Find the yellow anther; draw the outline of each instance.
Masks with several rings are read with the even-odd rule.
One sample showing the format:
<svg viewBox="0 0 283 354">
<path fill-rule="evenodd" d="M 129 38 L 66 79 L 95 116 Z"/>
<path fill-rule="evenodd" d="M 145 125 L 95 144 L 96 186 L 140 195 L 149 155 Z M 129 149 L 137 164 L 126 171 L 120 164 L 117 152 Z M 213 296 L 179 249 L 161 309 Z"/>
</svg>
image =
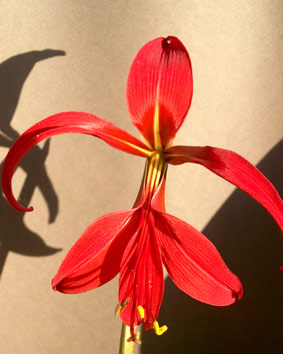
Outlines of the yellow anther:
<svg viewBox="0 0 283 354">
<path fill-rule="evenodd" d="M 145 311 L 143 307 L 139 305 L 137 308 L 139 314 L 141 319 L 144 319 L 145 315 Z"/>
<path fill-rule="evenodd" d="M 120 313 L 121 312 L 122 312 L 128 303 L 130 299 L 129 298 L 127 299 L 126 300 L 121 303 L 123 304 L 118 304 L 115 311 L 115 317 L 117 317 Z"/>
<path fill-rule="evenodd" d="M 153 326 L 154 332 L 155 330 L 156 335 L 161 335 L 165 332 L 167 331 L 168 327 L 165 325 L 161 327 L 159 327 L 159 325 L 157 321 L 154 321 Z"/>
<path fill-rule="evenodd" d="M 122 307 L 119 303 L 116 307 L 115 312 L 115 317 L 117 317 L 120 313 L 122 309 Z"/>
</svg>

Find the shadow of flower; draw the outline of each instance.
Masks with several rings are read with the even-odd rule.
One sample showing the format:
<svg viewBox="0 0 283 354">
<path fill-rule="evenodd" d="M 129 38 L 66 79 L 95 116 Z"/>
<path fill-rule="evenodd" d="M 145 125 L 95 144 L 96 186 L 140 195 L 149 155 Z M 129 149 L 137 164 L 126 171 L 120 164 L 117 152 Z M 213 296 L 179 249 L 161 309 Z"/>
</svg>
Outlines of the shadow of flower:
<svg viewBox="0 0 283 354">
<path fill-rule="evenodd" d="M 19 136 L 18 132 L 12 128 L 11 122 L 19 100 L 22 88 L 26 79 L 36 63 L 39 61 L 59 55 L 65 55 L 65 51 L 47 49 L 42 51 L 33 51 L 17 55 L 7 60 L 0 64 L 0 146 L 6 147 L 10 147 Z M 47 246 L 40 236 L 28 229 L 23 220 L 24 215 L 13 210 L 9 205 L 1 193 L 0 200 L 0 276 L 2 272 L 9 251 L 29 256 L 45 256 L 53 254 L 60 250 L 60 249 Z M 20 166 L 26 173 L 26 178 L 20 193 L 19 199 L 26 204 L 30 203 L 33 194 L 36 187 L 39 188 L 47 204 L 49 212 L 49 223 L 53 222 L 58 214 L 58 198 L 56 193 L 49 178 L 44 164 L 49 151 L 50 142 L 48 139 L 42 149 L 37 146 L 21 161 Z M 2 169 L 2 164 L 0 164 L 0 172 Z"/>
</svg>

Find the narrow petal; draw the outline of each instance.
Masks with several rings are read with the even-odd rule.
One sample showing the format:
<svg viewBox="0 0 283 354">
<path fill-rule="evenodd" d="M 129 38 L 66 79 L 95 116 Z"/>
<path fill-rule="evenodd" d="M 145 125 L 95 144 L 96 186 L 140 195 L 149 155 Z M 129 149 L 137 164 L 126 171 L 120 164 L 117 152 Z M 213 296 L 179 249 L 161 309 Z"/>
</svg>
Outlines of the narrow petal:
<svg viewBox="0 0 283 354">
<path fill-rule="evenodd" d="M 213 244 L 201 233 L 183 221 L 165 213 L 159 212 L 155 212 L 155 221 L 156 231 L 159 236 L 158 239 L 162 252 L 162 259 L 169 274 L 174 283 L 183 291 L 192 297 L 202 302 L 218 306 L 223 306 L 231 304 L 242 297 L 242 286 L 239 280 L 228 268 Z"/>
<path fill-rule="evenodd" d="M 275 188 L 265 176 L 260 171 L 241 156 L 231 151 L 208 146 L 202 147 L 178 146 L 170 147 L 166 152 L 167 162 L 175 165 L 187 162 L 197 163 L 202 165 L 211 171 L 238 187 L 251 196 L 266 208 L 276 221 L 283 233 L 283 202 Z"/>
<path fill-rule="evenodd" d="M 164 287 L 163 271 L 160 252 L 153 226 L 152 214 L 142 216 L 141 223 L 142 226 L 131 240 L 128 245 L 124 253 L 121 266 L 119 285 L 119 304 L 127 303 L 120 315 L 124 323 L 132 328 L 144 321 L 146 330 L 152 328 L 157 318 L 163 295 Z M 138 310 L 139 305 L 144 309 L 144 317 L 142 317 Z"/>
<path fill-rule="evenodd" d="M 159 149 L 168 145 L 173 138 L 183 122 L 190 106 L 192 97 L 193 85 L 191 64 L 189 55 L 180 40 L 175 37 L 170 36 L 166 38 L 158 38 L 149 42 L 141 48 L 133 62 L 129 74 L 127 88 L 127 93 L 128 109 L 133 123 L 139 130 L 150 146 Z"/>
<path fill-rule="evenodd" d="M 52 282 L 53 289 L 65 293 L 81 293 L 98 287 L 109 281 L 119 272 L 122 256 L 128 242 L 135 233 L 139 223 L 140 217 L 140 211 L 133 209 L 131 210 L 111 213 L 103 216 L 94 221 L 86 230 L 70 250 L 66 256 Z"/>
<path fill-rule="evenodd" d="M 8 153 L 3 167 L 2 178 L 2 186 L 4 194 L 11 205 L 17 210 L 23 212 L 32 210 L 32 208 L 26 208 L 17 202 L 12 193 L 12 188 L 11 184 L 12 176 L 18 164 L 25 154 L 35 145 L 47 138 L 55 135 L 67 133 L 79 133 L 91 135 L 100 138 L 110 145 L 123 151 L 139 156 L 148 157 L 151 153 L 145 145 L 137 139 L 108 121 L 90 114 L 81 112 L 64 112 L 49 117 L 41 121 L 33 126 L 20 136 L 20 137 L 12 146 Z"/>
</svg>

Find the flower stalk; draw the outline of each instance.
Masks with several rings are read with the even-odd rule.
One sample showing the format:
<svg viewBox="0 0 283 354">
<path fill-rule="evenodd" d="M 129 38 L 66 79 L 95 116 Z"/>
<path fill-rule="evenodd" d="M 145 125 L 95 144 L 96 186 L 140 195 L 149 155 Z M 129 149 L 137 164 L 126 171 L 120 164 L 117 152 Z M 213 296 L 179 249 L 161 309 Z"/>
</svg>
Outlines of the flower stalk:
<svg viewBox="0 0 283 354">
<path fill-rule="evenodd" d="M 134 354 L 135 348 L 135 343 L 134 341 L 130 341 L 126 340 L 131 336 L 130 330 L 130 327 L 125 325 L 126 324 L 122 323 L 121 334 L 120 339 L 120 343 L 119 354 Z"/>
</svg>

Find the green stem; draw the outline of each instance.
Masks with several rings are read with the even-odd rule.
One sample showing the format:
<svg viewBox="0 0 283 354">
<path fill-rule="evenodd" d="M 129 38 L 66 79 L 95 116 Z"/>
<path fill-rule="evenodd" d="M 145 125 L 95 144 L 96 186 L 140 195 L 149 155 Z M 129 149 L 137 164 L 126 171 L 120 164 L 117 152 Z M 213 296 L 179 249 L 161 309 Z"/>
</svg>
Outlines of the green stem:
<svg viewBox="0 0 283 354">
<path fill-rule="evenodd" d="M 130 331 L 130 327 L 126 326 L 123 322 L 122 324 L 121 334 L 120 341 L 120 345 L 119 354 L 134 354 L 134 348 L 135 342 L 133 341 L 128 342 L 127 340 L 131 335 Z"/>
</svg>

